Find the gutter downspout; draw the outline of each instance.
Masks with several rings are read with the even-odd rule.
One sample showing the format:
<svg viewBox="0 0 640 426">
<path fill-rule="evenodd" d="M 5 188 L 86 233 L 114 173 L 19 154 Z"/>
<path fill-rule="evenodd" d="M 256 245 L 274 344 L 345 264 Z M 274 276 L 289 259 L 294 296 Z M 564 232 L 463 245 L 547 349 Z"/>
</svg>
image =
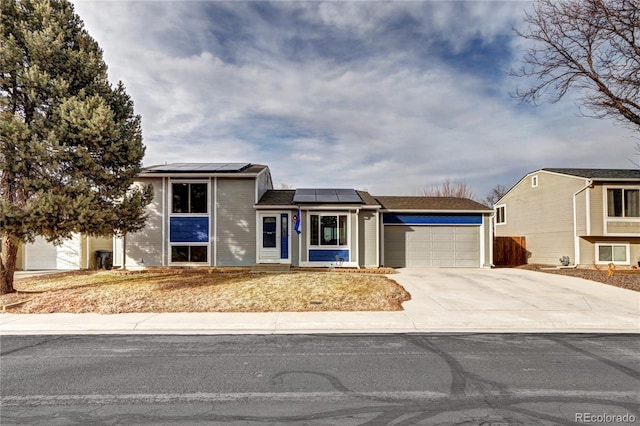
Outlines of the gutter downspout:
<svg viewBox="0 0 640 426">
<path fill-rule="evenodd" d="M 360 210 L 358 207 L 355 212 L 356 216 L 356 241 L 355 245 L 357 253 L 357 258 L 355 259 L 357 264 L 357 269 L 361 269 L 359 262 L 360 253 L 359 228 L 359 214 Z"/>
<path fill-rule="evenodd" d="M 589 188 L 593 185 L 593 179 L 587 179 L 585 186 L 580 189 L 573 194 L 573 220 L 574 242 L 574 264 L 573 269 L 577 268 L 580 263 L 580 243 L 579 238 L 577 232 L 577 205 L 576 198 L 578 194 Z"/>
</svg>

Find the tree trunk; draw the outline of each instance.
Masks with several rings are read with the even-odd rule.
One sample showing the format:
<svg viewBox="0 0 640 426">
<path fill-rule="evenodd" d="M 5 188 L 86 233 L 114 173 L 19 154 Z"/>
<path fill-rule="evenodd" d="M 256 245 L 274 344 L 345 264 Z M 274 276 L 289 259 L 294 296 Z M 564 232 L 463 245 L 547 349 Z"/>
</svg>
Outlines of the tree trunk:
<svg viewBox="0 0 640 426">
<path fill-rule="evenodd" d="M 0 258 L 0 295 L 15 292 L 13 285 L 14 274 L 16 267 L 16 263 L 18 250 L 18 246 L 13 242 L 8 234 L 3 233 L 2 238 Z"/>
</svg>

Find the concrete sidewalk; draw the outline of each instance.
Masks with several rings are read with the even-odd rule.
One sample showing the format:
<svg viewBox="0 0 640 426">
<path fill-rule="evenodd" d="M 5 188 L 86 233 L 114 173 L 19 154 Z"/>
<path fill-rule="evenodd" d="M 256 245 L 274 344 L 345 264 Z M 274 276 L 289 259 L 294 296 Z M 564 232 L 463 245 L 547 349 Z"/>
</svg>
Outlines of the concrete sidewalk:
<svg viewBox="0 0 640 426">
<path fill-rule="evenodd" d="M 420 332 L 583 332 L 606 333 L 640 333 L 640 293 L 580 279 L 515 269 L 485 270 L 403 269 L 390 277 L 405 287 L 412 294 L 412 300 L 403 304 L 405 311 L 389 312 L 286 312 L 264 313 L 143 313 L 110 315 L 90 314 L 0 314 L 0 334 L 270 334 L 315 333 L 397 333 Z"/>
</svg>

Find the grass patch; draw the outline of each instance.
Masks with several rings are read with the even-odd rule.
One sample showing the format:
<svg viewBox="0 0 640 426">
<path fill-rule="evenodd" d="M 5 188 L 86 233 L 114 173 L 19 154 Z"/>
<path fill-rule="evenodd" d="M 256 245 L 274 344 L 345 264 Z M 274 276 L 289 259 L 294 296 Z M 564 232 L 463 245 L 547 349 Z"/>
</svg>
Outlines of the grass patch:
<svg viewBox="0 0 640 426">
<path fill-rule="evenodd" d="M 0 296 L 0 304 L 6 306 L 16 302 L 29 299 L 25 304 L 5 308 L 10 313 L 95 313 L 108 314 L 142 312 L 290 312 L 317 311 L 387 311 L 402 310 L 401 303 L 410 299 L 408 292 L 393 280 L 381 275 L 315 272 L 277 273 L 251 273 L 247 271 L 183 270 L 160 270 L 135 273 L 110 272 L 75 272 L 15 280 L 16 293 Z"/>
</svg>

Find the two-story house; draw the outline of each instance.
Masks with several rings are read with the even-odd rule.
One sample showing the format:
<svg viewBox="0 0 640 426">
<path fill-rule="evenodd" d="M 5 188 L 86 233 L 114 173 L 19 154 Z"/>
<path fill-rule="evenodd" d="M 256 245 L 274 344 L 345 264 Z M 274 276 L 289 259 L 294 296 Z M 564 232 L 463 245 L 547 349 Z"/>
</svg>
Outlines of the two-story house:
<svg viewBox="0 0 640 426">
<path fill-rule="evenodd" d="M 297 266 L 339 267 L 417 266 L 422 267 L 490 267 L 492 260 L 491 209 L 469 199 L 430 197 L 373 196 L 367 192 L 346 188 L 303 188 L 292 190 L 274 190 L 269 168 L 264 165 L 245 163 L 177 163 L 144 168 L 135 184 L 153 186 L 154 196 L 152 204 L 147 207 L 148 220 L 143 230 L 128 235 L 114 244 L 114 265 L 121 265 L 124 258 L 128 269 L 155 266 L 251 266 L 257 264 L 281 264 Z"/>
<path fill-rule="evenodd" d="M 606 265 L 610 263 L 627 266 L 636 265 L 640 254 L 640 170 L 614 169 L 545 168 L 527 174 L 495 204 L 495 236 L 525 236 L 529 264 L 559 264 L 559 259 L 568 256 L 572 265 Z"/>
</svg>

